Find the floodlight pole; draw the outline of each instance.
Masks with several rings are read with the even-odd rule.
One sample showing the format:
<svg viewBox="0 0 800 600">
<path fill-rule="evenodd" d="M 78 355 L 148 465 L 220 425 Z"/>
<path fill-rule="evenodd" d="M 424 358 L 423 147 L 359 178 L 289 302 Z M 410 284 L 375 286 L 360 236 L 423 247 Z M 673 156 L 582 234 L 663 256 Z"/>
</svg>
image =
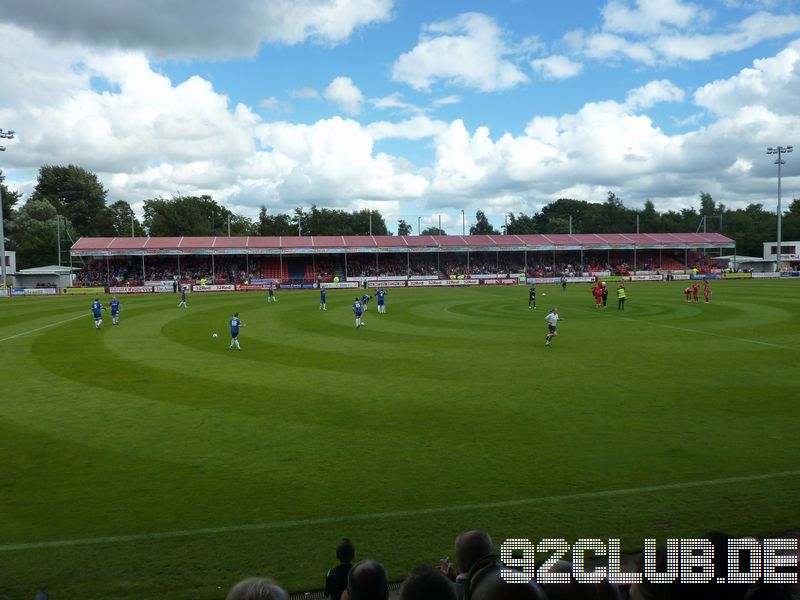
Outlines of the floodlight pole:
<svg viewBox="0 0 800 600">
<path fill-rule="evenodd" d="M 777 154 L 778 158 L 774 162 L 778 167 L 778 193 L 777 216 L 777 238 L 776 261 L 776 271 L 781 271 L 782 239 L 782 219 L 781 196 L 781 165 L 786 163 L 781 157 L 782 154 L 792 152 L 793 146 L 778 146 L 767 148 L 767 155 Z"/>
<path fill-rule="evenodd" d="M 61 267 L 61 248 L 60 227 L 60 223 L 61 217 L 58 213 L 56 216 L 57 226 L 57 238 L 58 260 L 58 266 Z"/>
<path fill-rule="evenodd" d="M 3 289 L 8 289 L 7 280 L 6 258 L 5 247 L 5 242 L 3 222 L 3 212 L 2 189 L 0 186 L 0 271 L 2 274 L 2 283 Z M 5 131 L 0 128 L 0 139 L 14 139 L 15 131 Z M 5 151 L 6 147 L 0 145 L 0 151 Z"/>
<path fill-rule="evenodd" d="M 6 261 L 5 244 L 3 222 L 3 210 L 2 187 L 0 184 L 0 262 L 2 274 L 2 288 L 7 290 L 7 284 Z M 0 145 L 0 150 L 4 150 L 6 149 Z"/>
<path fill-rule="evenodd" d="M 466 235 L 465 234 L 465 213 L 463 209 L 461 209 L 462 221 L 462 236 Z"/>
</svg>

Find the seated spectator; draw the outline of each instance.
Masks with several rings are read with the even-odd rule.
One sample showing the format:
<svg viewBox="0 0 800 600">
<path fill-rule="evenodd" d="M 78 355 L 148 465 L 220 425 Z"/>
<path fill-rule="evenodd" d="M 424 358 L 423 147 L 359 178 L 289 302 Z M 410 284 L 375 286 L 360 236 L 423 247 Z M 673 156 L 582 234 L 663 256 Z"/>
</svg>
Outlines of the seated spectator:
<svg viewBox="0 0 800 600">
<path fill-rule="evenodd" d="M 490 565 L 471 574 L 468 589 L 468 600 L 545 600 L 546 596 L 541 587 L 535 584 L 508 583 L 502 578 L 500 566 Z"/>
<path fill-rule="evenodd" d="M 617 587 L 606 582 L 595 584 L 585 584 L 573 582 L 566 584 L 545 584 L 543 587 L 548 600 L 616 600 L 623 597 Z M 550 571 L 556 573 L 573 573 L 572 563 L 565 561 L 557 561 L 553 566 Z"/>
<path fill-rule="evenodd" d="M 348 576 L 348 586 L 346 592 L 341 596 L 345 600 L 388 600 L 388 577 L 385 569 L 380 563 L 374 560 L 362 560 L 354 565 L 350 570 Z"/>
<path fill-rule="evenodd" d="M 352 561 L 355 555 L 355 550 L 352 541 L 347 538 L 343 538 L 336 547 L 336 557 L 340 563 L 337 566 L 327 572 L 325 580 L 325 596 L 334 600 L 340 600 L 343 591 L 347 588 L 348 576 L 350 570 L 352 566 Z"/>
<path fill-rule="evenodd" d="M 404 581 L 400 591 L 400 600 L 456 600 L 456 592 L 453 583 L 440 571 L 430 566 L 422 565 L 415 568 Z"/>
<path fill-rule="evenodd" d="M 440 570 L 456 584 L 457 599 L 462 600 L 465 596 L 465 587 L 469 573 L 478 562 L 489 561 L 491 565 L 495 563 L 495 548 L 490 536 L 486 532 L 479 530 L 472 530 L 460 534 L 455 541 L 455 551 L 456 565 L 458 569 L 458 574 L 453 565 L 446 559 L 440 562 Z"/>
<path fill-rule="evenodd" d="M 269 579 L 261 578 L 251 578 L 242 581 L 235 585 L 227 595 L 226 600 L 288 600 L 288 594 L 281 588 Z"/>
</svg>

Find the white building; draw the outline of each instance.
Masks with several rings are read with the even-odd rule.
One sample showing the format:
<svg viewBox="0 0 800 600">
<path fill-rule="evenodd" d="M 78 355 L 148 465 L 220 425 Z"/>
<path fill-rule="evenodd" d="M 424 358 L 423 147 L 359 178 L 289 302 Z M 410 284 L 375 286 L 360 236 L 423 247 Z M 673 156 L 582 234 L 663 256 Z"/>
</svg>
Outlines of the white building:
<svg viewBox="0 0 800 600">
<path fill-rule="evenodd" d="M 783 267 L 791 265 L 798 266 L 800 263 L 800 241 L 788 241 L 782 240 L 781 245 L 781 253 L 780 260 Z M 777 263 L 777 242 L 765 242 L 763 245 L 763 258 Z"/>
<path fill-rule="evenodd" d="M 66 287 L 70 287 L 73 283 L 74 277 L 73 273 L 81 269 L 64 266 L 51 265 L 27 269 L 23 269 L 16 272 L 14 280 L 14 287 L 20 288 L 53 287 L 57 288 Z"/>
<path fill-rule="evenodd" d="M 16 253 L 13 251 L 5 250 L 5 255 L 6 271 L 7 275 L 14 275 L 16 272 Z"/>
</svg>

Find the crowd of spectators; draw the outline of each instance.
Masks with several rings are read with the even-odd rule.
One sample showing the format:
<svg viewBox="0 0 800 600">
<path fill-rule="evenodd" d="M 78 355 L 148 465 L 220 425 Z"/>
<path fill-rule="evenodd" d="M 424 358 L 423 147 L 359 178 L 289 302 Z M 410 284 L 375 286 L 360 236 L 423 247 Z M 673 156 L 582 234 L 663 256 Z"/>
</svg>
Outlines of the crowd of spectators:
<svg viewBox="0 0 800 600">
<path fill-rule="evenodd" d="M 728 570 L 728 536 L 720 532 L 711 532 L 705 536 L 713 548 L 713 573 L 716 583 L 702 584 L 641 582 L 624 584 L 611 583 L 605 579 L 598 583 L 578 583 L 575 579 L 576 570 L 570 560 L 555 560 L 543 574 L 544 566 L 537 564 L 536 583 L 530 581 L 527 573 L 514 569 L 519 575 L 518 582 L 508 582 L 500 571 L 510 568 L 500 562 L 497 548 L 487 532 L 472 529 L 457 536 L 454 546 L 454 563 L 445 557 L 436 564 L 421 564 L 412 569 L 399 587 L 399 600 L 700 600 L 789 600 L 798 597 L 798 584 L 755 583 L 751 584 L 729 583 Z M 390 576 L 379 561 L 372 559 L 356 560 L 356 550 L 352 541 L 346 538 L 340 541 L 335 552 L 338 564 L 328 571 L 324 580 L 324 596 L 331 600 L 390 600 Z M 226 600 L 289 600 L 289 594 L 270 578 L 253 577 L 237 582 L 227 593 Z M 644 573 L 643 554 L 622 555 L 622 573 Z M 584 557 L 583 571 L 590 572 L 600 567 L 608 567 L 608 557 Z M 666 550 L 662 547 L 656 550 L 655 567 L 658 573 L 668 572 Z M 753 572 L 747 558 L 740 557 L 739 561 L 744 572 Z M 562 579 L 563 583 L 542 582 L 544 574 Z M 33 600 L 47 600 L 49 594 L 42 590 Z M 0 595 L 0 600 L 12 600 L 9 596 Z"/>
<path fill-rule="evenodd" d="M 500 563 L 497 548 L 488 534 L 480 529 L 459 534 L 454 543 L 454 562 L 443 558 L 437 565 L 425 564 L 417 566 L 407 575 L 399 589 L 399 600 L 651 600 L 695 599 L 724 600 L 790 600 L 798 586 L 787 584 L 736 584 L 716 582 L 712 584 L 652 583 L 613 584 L 606 581 L 598 583 L 578 583 L 574 578 L 575 570 L 572 563 L 563 559 L 554 562 L 546 573 L 564 575 L 565 583 L 508 583 L 500 570 L 509 568 Z M 324 595 L 331 600 L 388 600 L 390 594 L 389 575 L 381 563 L 373 559 L 365 559 L 354 562 L 356 557 L 355 547 L 349 539 L 342 539 L 336 549 L 337 565 L 326 573 Z M 270 578 L 250 578 L 239 582 L 230 589 L 226 600 L 288 600 L 288 593 Z M 706 536 L 714 547 L 713 565 L 715 577 L 726 577 L 728 565 L 727 554 L 728 535 L 716 532 Z M 623 557 L 624 571 L 642 573 L 644 569 L 642 554 Z M 662 547 L 656 553 L 656 569 L 661 573 L 666 571 L 667 553 Z M 599 566 L 607 566 L 607 558 L 588 559 L 585 568 L 590 571 Z M 536 579 L 542 579 L 541 566 Z"/>
<path fill-rule="evenodd" d="M 601 272 L 616 275 L 628 275 L 634 272 L 685 269 L 686 257 L 682 251 L 660 254 L 656 251 L 642 251 L 636 256 L 630 251 L 617 251 L 610 255 L 607 251 L 563 252 L 491 252 L 413 253 L 409 255 L 375 254 L 356 254 L 316 257 L 291 256 L 283 260 L 274 257 L 215 256 L 195 255 L 175 256 L 146 256 L 143 265 L 140 257 L 131 257 L 91 260 L 76 276 L 76 286 L 110 285 L 136 285 L 146 281 L 171 281 L 176 279 L 189 283 L 203 279 L 218 284 L 242 283 L 256 279 L 290 279 L 289 263 L 304 265 L 305 280 L 330 281 L 335 277 L 450 276 L 488 274 L 503 274 L 525 273 L 531 277 L 572 276 Z M 689 253 L 689 267 L 704 273 L 714 270 L 710 259 L 701 253 Z"/>
</svg>

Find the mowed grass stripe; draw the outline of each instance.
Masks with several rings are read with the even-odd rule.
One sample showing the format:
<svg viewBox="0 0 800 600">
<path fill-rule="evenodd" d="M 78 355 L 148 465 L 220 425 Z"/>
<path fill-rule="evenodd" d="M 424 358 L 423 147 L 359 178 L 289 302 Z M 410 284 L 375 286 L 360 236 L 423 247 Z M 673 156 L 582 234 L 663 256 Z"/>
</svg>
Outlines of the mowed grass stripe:
<svg viewBox="0 0 800 600">
<path fill-rule="evenodd" d="M 558 502 L 598 499 L 629 495 L 648 494 L 677 490 L 681 491 L 696 488 L 744 483 L 800 476 L 800 470 L 699 481 L 693 481 L 622 489 L 585 492 L 570 494 L 482 503 L 365 514 L 356 514 L 289 520 L 276 522 L 219 527 L 210 527 L 191 530 L 156 532 L 143 534 L 110 536 L 105 537 L 47 541 L 0 545 L 0 553 L 23 550 L 134 542 L 274 529 L 287 529 L 320 525 L 361 521 L 377 522 L 383 520 L 454 512 L 477 511 Z"/>
</svg>

